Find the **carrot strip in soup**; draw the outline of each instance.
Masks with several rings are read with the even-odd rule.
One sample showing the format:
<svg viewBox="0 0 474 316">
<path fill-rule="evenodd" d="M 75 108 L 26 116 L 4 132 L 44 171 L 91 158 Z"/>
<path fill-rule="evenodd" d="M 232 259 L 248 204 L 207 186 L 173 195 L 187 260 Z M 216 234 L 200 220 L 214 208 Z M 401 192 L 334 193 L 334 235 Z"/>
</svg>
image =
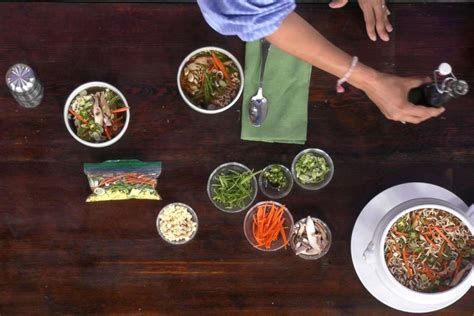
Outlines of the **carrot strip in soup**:
<svg viewBox="0 0 474 316">
<path fill-rule="evenodd" d="M 457 248 L 448 238 L 442 231 L 439 227 L 435 226 L 433 227 L 438 233 L 448 244 L 450 246 L 457 251 Z"/>
<path fill-rule="evenodd" d="M 123 107 L 110 111 L 113 113 L 117 113 L 124 112 L 129 110 L 129 107 Z"/>
<path fill-rule="evenodd" d="M 74 111 L 70 108 L 68 110 L 69 114 L 70 113 L 76 118 L 80 121 L 85 124 L 88 124 L 88 122 L 79 114 Z"/>
<path fill-rule="evenodd" d="M 216 65 L 222 72 L 224 76 L 227 80 L 231 81 L 230 77 L 224 65 L 223 64 L 217 57 L 212 50 L 211 53 L 213 60 Z"/>
<path fill-rule="evenodd" d="M 410 267 L 409 267 L 407 258 L 406 249 L 407 248 L 403 248 L 402 253 L 402 255 L 403 261 L 408 272 L 410 279 L 413 275 L 413 274 Z"/>
</svg>

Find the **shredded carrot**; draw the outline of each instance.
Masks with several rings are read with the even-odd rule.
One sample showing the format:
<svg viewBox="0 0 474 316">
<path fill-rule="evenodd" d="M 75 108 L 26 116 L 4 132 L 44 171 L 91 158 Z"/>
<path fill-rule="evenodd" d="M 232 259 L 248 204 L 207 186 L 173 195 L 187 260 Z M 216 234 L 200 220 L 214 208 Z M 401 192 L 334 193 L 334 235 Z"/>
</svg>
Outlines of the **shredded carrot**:
<svg viewBox="0 0 474 316">
<path fill-rule="evenodd" d="M 80 121 L 85 124 L 88 124 L 88 122 L 79 114 L 74 111 L 70 108 L 68 109 L 69 113 L 70 113 Z"/>
<path fill-rule="evenodd" d="M 257 242 L 257 246 L 269 249 L 272 243 L 278 240 L 280 235 L 283 241 L 285 249 L 289 241 L 288 240 L 284 229 L 284 208 L 276 205 L 273 203 L 259 206 L 256 213 L 253 218 L 253 226 L 252 228 L 254 237 Z"/>
<path fill-rule="evenodd" d="M 126 181 L 127 183 L 140 184 L 145 184 L 152 185 L 153 187 L 154 183 L 155 182 L 146 181 L 148 180 L 132 179 L 127 179 Z"/>
<path fill-rule="evenodd" d="M 421 234 L 430 245 L 436 248 L 437 245 L 426 236 L 428 235 Z"/>
<path fill-rule="evenodd" d="M 435 279 L 436 277 L 436 272 L 434 272 L 425 262 L 423 265 L 423 270 L 422 270 L 427 276 L 431 281 Z"/>
<path fill-rule="evenodd" d="M 98 186 L 100 186 L 117 181 L 118 180 L 125 177 L 137 176 L 139 174 L 135 173 L 126 173 L 122 174 L 102 179 Z"/>
<path fill-rule="evenodd" d="M 442 256 L 443 252 L 444 253 L 446 246 L 447 243 L 443 243 L 441 247 L 440 248 L 439 252 L 438 253 L 439 256 Z"/>
<path fill-rule="evenodd" d="M 212 58 L 214 63 L 222 72 L 224 76 L 227 80 L 231 81 L 230 77 L 224 65 L 217 57 L 213 51 L 211 51 Z"/>
<path fill-rule="evenodd" d="M 457 251 L 457 248 L 448 238 L 442 231 L 439 227 L 435 226 L 433 227 L 440 236 L 447 242 L 449 246 Z"/>
<path fill-rule="evenodd" d="M 406 268 L 408 272 L 410 279 L 413 275 L 413 274 L 411 270 L 411 269 L 408 264 L 407 257 L 406 248 L 403 248 L 402 255 L 403 260 Z"/>
<path fill-rule="evenodd" d="M 394 232 L 395 234 L 399 236 L 403 236 L 407 237 L 408 235 L 409 234 L 405 233 L 399 231 L 395 229 Z"/>
<path fill-rule="evenodd" d="M 110 111 L 113 113 L 118 113 L 127 111 L 130 109 L 126 106 L 124 107 L 123 107 Z"/>
</svg>

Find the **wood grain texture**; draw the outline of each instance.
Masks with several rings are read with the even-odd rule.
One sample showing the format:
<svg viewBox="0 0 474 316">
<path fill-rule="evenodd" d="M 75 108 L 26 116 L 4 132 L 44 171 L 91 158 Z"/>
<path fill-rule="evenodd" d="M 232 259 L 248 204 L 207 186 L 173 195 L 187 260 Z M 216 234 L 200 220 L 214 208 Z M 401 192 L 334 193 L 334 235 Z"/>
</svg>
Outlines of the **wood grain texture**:
<svg viewBox="0 0 474 316">
<path fill-rule="evenodd" d="M 198 47 L 214 45 L 230 50 L 243 62 L 244 45 L 238 38 L 221 36 L 207 26 L 196 5 L 118 4 L 5 4 L 0 4 L 0 74 L 15 62 L 24 61 L 35 69 L 45 84 L 45 100 L 37 109 L 27 110 L 16 105 L 3 84 L 0 89 L 0 314 L 176 314 L 258 314 L 399 315 L 369 294 L 357 277 L 351 262 L 350 239 L 354 223 L 363 206 L 380 191 L 397 184 L 416 181 L 433 183 L 453 191 L 468 203 L 474 202 L 474 99 L 472 93 L 450 104 L 444 115 L 416 127 L 386 120 L 361 92 L 352 89 L 343 95 L 335 95 L 335 77 L 313 70 L 309 102 L 308 143 L 304 146 L 245 142 L 240 140 L 240 104 L 219 115 L 205 115 L 192 111 L 180 98 L 176 85 L 176 71 L 183 57 Z M 295 154 L 305 147 L 320 147 L 331 155 L 335 164 L 335 175 L 329 186 L 319 192 L 310 192 L 295 188 L 284 201 L 296 219 L 312 214 L 326 221 L 332 230 L 334 241 L 329 254 L 315 263 L 299 259 L 289 252 L 261 253 L 249 246 L 242 232 L 243 214 L 226 214 L 214 208 L 206 196 L 206 179 L 217 165 L 230 161 L 238 161 L 256 169 L 275 162 L 289 165 Z M 458 77 L 474 83 L 473 40 L 474 4 L 391 5 L 394 30 L 390 43 L 371 42 L 367 39 L 360 10 L 354 4 L 342 10 L 329 10 L 326 5 L 299 5 L 297 11 L 339 46 L 377 69 L 402 75 L 428 75 L 440 62 L 447 61 L 452 64 Z M 106 150 L 87 148 L 74 141 L 63 124 L 62 109 L 69 93 L 81 83 L 99 79 L 119 87 L 131 105 L 131 124 L 123 139 Z M 89 190 L 81 163 L 125 158 L 164 162 L 158 189 L 164 200 L 159 202 L 134 201 L 88 204 L 84 202 Z M 175 200 L 190 204 L 199 215 L 200 228 L 196 238 L 186 246 L 174 247 L 161 240 L 155 229 L 156 216 L 164 205 Z M 474 293 L 471 289 L 461 300 L 436 314 L 443 315 L 473 315 Z"/>
</svg>

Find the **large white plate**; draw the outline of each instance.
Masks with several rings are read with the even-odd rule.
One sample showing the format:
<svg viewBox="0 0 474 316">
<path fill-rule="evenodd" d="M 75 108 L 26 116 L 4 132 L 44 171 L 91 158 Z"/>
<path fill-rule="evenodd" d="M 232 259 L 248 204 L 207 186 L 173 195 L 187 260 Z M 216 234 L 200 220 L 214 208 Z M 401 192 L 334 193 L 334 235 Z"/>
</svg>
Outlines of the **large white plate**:
<svg viewBox="0 0 474 316">
<path fill-rule="evenodd" d="M 379 222 L 386 213 L 399 204 L 415 198 L 435 198 L 444 200 L 458 207 L 463 211 L 467 211 L 468 207 L 460 198 L 453 193 L 441 187 L 432 184 L 422 183 L 405 183 L 387 189 L 376 196 L 364 207 L 357 220 L 354 227 L 351 239 L 351 254 L 354 267 L 359 278 L 367 290 L 376 298 L 383 303 L 395 309 L 406 312 L 419 313 L 429 312 L 441 309 L 453 303 L 463 295 L 456 298 L 451 302 L 435 305 L 431 304 L 427 305 L 422 302 L 418 303 L 409 302 L 396 295 L 385 286 L 382 283 L 371 266 L 364 261 L 363 253 L 371 240 L 376 227 Z"/>
</svg>

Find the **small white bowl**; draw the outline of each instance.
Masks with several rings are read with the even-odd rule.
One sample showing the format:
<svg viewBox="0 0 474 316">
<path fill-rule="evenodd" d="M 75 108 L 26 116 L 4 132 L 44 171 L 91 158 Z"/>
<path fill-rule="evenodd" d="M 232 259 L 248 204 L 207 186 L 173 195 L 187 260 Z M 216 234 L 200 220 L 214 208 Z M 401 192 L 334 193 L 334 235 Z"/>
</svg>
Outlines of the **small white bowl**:
<svg viewBox="0 0 474 316">
<path fill-rule="evenodd" d="M 159 234 L 162 238 L 165 241 L 173 245 L 182 245 L 187 243 L 193 239 L 197 233 L 199 226 L 198 218 L 196 213 L 193 208 L 186 204 L 178 202 L 174 202 L 167 205 L 162 208 L 159 213 L 156 220 L 156 224 L 157 230 Z M 160 219 L 159 217 L 165 209 L 171 205 L 180 206 L 181 206 L 187 209 L 188 211 L 192 216 L 193 220 L 196 224 L 196 229 L 191 235 L 188 239 L 184 239 L 177 241 L 171 241 L 166 238 L 165 237 L 161 231 L 160 224 Z"/>
<path fill-rule="evenodd" d="M 207 46 L 195 50 L 186 56 L 182 62 L 178 70 L 177 77 L 177 83 L 179 92 L 181 96 L 188 106 L 194 110 L 201 113 L 208 114 L 215 114 L 220 113 L 228 109 L 234 105 L 240 97 L 242 93 L 244 86 L 244 75 L 242 67 L 236 57 L 226 50 L 216 47 L 211 46 Z M 193 104 L 186 95 L 181 86 L 180 79 L 180 75 L 185 65 L 189 60 L 190 58 L 199 53 L 204 51 L 208 51 L 213 50 L 222 53 L 226 55 L 234 62 L 238 69 L 240 77 L 241 82 L 240 87 L 234 99 L 226 106 L 222 108 L 215 110 L 207 110 Z"/>
<path fill-rule="evenodd" d="M 110 140 L 104 142 L 98 143 L 89 142 L 82 139 L 78 136 L 75 130 L 75 127 L 71 119 L 69 119 L 69 114 L 68 109 L 73 100 L 81 91 L 93 88 L 99 88 L 108 89 L 112 91 L 118 95 L 127 107 L 129 107 L 128 103 L 124 95 L 115 87 L 109 84 L 104 82 L 95 81 L 93 82 L 89 82 L 79 86 L 70 94 L 65 104 L 64 109 L 64 119 L 65 125 L 71 136 L 75 139 L 80 143 L 86 146 L 97 148 L 101 148 L 109 146 L 113 144 L 119 140 L 125 133 L 128 127 L 130 119 L 130 110 L 125 112 L 125 121 L 121 131 L 115 137 Z"/>
</svg>

